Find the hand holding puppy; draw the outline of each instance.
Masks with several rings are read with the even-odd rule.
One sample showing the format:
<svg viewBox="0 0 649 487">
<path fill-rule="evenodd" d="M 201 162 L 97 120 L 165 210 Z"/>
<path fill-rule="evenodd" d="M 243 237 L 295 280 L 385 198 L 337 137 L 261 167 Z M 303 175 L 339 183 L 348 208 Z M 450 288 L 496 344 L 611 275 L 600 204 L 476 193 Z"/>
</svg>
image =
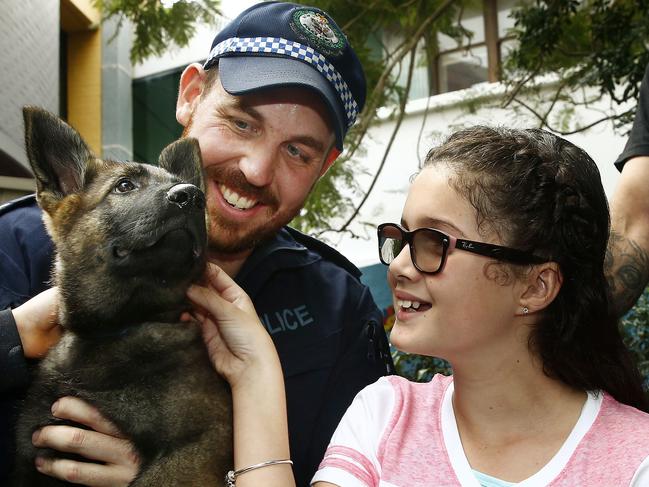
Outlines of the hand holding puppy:
<svg viewBox="0 0 649 487">
<path fill-rule="evenodd" d="M 16 325 L 22 344 L 24 355 L 28 358 L 42 358 L 52 346 L 56 344 L 61 337 L 62 329 L 58 322 L 58 288 L 53 287 L 37 295 L 12 311 Z"/>
</svg>

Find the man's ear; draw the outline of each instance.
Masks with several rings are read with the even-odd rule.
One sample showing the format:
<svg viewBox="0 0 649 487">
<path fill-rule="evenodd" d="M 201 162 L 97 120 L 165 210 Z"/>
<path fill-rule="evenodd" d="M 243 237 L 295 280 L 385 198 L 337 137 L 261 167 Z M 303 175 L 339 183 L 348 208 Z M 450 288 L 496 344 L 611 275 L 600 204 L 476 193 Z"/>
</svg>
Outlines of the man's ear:
<svg viewBox="0 0 649 487">
<path fill-rule="evenodd" d="M 176 117 L 178 122 L 182 125 L 186 127 L 190 119 L 195 106 L 198 102 L 203 91 L 206 76 L 206 72 L 199 63 L 193 63 L 186 67 L 181 76 L 178 96 L 176 108 Z"/>
<path fill-rule="evenodd" d="M 520 307 L 516 314 L 520 315 L 542 311 L 550 305 L 559 293 L 563 282 L 563 276 L 559 265 L 555 262 L 549 262 L 541 264 L 535 265 L 530 272 L 526 279 L 526 287 L 520 297 Z"/>
<path fill-rule="evenodd" d="M 45 194 L 50 199 L 58 200 L 69 194 L 79 191 L 83 185 L 88 162 L 96 158 L 76 130 L 71 127 L 56 116 L 38 107 L 25 106 L 23 110 L 25 129 L 25 139 L 26 153 L 36 178 L 37 188 L 37 194 L 40 200 Z"/>
<path fill-rule="evenodd" d="M 205 191 L 203 175 L 202 160 L 198 141 L 194 138 L 183 138 L 167 146 L 162 152 L 159 158 L 159 166 L 180 178 L 183 181 L 194 185 Z"/>
</svg>

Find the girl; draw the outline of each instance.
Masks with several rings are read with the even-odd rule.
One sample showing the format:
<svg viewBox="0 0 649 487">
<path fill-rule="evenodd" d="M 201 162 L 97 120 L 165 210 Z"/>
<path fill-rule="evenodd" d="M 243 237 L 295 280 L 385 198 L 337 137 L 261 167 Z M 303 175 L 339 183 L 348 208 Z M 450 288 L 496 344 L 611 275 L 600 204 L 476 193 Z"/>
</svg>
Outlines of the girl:
<svg viewBox="0 0 649 487">
<path fill-rule="evenodd" d="M 545 131 L 477 127 L 458 132 L 428 154 L 425 166 L 413 181 L 400 223 L 382 224 L 378 229 L 380 259 L 387 265 L 397 318 L 390 337 L 394 346 L 404 351 L 444 358 L 453 366 L 453 377 L 435 376 L 429 384 L 412 383 L 395 376 L 382 379 L 362 391 L 353 401 L 335 433 L 312 485 L 327 486 L 599 486 L 649 486 L 649 407 L 636 370 L 608 310 L 603 266 L 609 230 L 608 206 L 596 165 L 583 150 Z M 291 471 L 285 462 L 288 452 L 281 371 L 273 348 L 245 295 L 217 269 L 210 269 L 211 289 L 193 287 L 189 296 L 203 310 L 199 315 L 215 365 L 232 384 L 235 413 L 235 468 L 256 467 L 236 476 L 236 485 L 292 485 Z"/>
</svg>

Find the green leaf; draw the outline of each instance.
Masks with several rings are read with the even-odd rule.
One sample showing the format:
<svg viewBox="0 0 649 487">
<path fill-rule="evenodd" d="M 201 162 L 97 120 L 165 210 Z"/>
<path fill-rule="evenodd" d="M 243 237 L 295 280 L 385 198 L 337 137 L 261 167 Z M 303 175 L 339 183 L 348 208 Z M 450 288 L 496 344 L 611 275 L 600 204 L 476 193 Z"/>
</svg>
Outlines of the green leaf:
<svg viewBox="0 0 649 487">
<path fill-rule="evenodd" d="M 220 14 L 219 7 L 219 0 L 177 0 L 169 7 L 159 0 L 93 0 L 93 4 L 101 13 L 103 19 L 118 18 L 118 28 L 113 37 L 115 37 L 122 26 L 125 18 L 133 24 L 134 34 L 130 56 L 132 63 L 138 63 L 153 55 L 160 55 L 174 45 L 181 47 L 186 46 L 194 34 L 198 22 L 210 23 Z"/>
</svg>

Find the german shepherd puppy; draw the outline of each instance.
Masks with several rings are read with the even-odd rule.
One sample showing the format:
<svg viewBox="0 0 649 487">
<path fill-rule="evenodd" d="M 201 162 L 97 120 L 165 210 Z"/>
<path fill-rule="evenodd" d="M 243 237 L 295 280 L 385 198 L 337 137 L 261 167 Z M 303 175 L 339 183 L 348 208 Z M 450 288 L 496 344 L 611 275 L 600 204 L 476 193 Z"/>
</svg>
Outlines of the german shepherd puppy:
<svg viewBox="0 0 649 487">
<path fill-rule="evenodd" d="M 186 304 L 185 293 L 188 286 L 202 275 L 205 263 L 206 233 L 202 170 L 199 147 L 196 139 L 183 139 L 168 146 L 160 155 L 159 166 L 97 159 L 74 129 L 41 108 L 24 108 L 26 151 L 37 180 L 37 199 L 44 212 L 44 221 L 57 249 L 53 279 L 60 291 L 59 320 L 65 331 L 61 339 L 40 364 L 17 425 L 16 486 L 38 486 L 71 485 L 38 473 L 34 467 L 35 455 L 53 455 L 52 451 L 32 447 L 31 434 L 43 425 L 63 423 L 50 414 L 52 402 L 64 395 L 76 396 L 94 405 L 134 443 L 142 461 L 141 471 L 131 486 L 196 486 L 221 485 L 228 469 L 232 466 L 231 396 L 227 384 L 218 376 L 210 362 L 197 324 L 178 321 Z"/>
</svg>

